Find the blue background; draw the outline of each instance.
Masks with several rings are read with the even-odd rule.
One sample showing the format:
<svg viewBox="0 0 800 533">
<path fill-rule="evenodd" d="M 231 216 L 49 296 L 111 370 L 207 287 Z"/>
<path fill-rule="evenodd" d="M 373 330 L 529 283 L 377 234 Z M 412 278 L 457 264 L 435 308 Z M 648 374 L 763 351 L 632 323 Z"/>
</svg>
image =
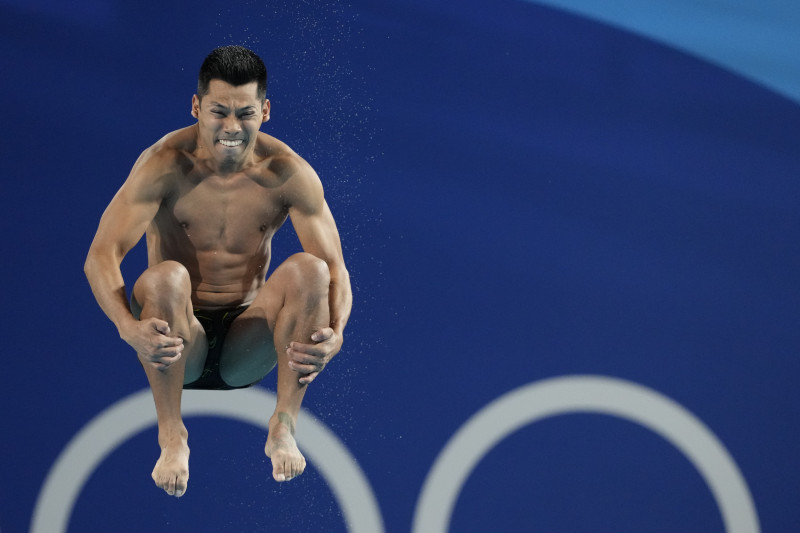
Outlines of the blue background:
<svg viewBox="0 0 800 533">
<path fill-rule="evenodd" d="M 237 42 L 255 49 L 269 66 L 272 119 L 263 129 L 288 143 L 317 169 L 338 222 L 354 287 L 354 309 L 344 349 L 310 391 L 304 406 L 335 432 L 358 460 L 376 493 L 387 532 L 408 532 L 423 481 L 440 450 L 461 425 L 490 401 L 517 387 L 553 376 L 597 373 L 641 383 L 678 401 L 708 425 L 734 457 L 750 487 L 764 532 L 800 529 L 798 427 L 800 200 L 800 109 L 792 95 L 679 46 L 550 5 L 521 1 L 299 3 L 283 0 L 229 4 L 83 0 L 77 3 L 0 1 L 3 207 L 3 453 L 0 458 L 0 531 L 26 531 L 45 475 L 73 435 L 107 406 L 148 385 L 138 363 L 93 300 L 81 268 L 100 215 L 141 151 L 167 132 L 188 124 L 198 65 L 213 47 Z M 702 477 L 674 447 L 642 427 L 613 417 L 569 414 L 529 426 L 501 442 L 481 461 L 464 486 L 453 514 L 452 531 L 724 531 L 720 513 Z M 226 419 L 196 417 L 186 421 L 192 436 L 192 476 L 187 496 L 175 501 L 153 487 L 149 475 L 158 453 L 155 427 L 125 442 L 94 472 L 75 505 L 69 531 L 346 531 L 337 503 L 313 464 L 302 478 L 281 486 L 270 480 L 262 430 Z M 730 32 L 730 48 L 755 63 L 771 64 L 767 52 Z M 288 224 L 274 244 L 274 266 L 299 248 Z M 130 286 L 146 263 L 142 246 L 123 265 Z M 731 23 L 723 9 L 705 18 Z M 261 384 L 273 390 L 274 375 Z"/>
</svg>

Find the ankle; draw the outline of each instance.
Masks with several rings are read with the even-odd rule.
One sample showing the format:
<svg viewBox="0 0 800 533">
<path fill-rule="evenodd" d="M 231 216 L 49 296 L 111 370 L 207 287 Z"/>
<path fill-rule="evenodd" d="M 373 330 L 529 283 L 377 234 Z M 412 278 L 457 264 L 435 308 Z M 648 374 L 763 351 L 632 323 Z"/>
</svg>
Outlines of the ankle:
<svg viewBox="0 0 800 533">
<path fill-rule="evenodd" d="M 295 433 L 296 417 L 291 416 L 289 413 L 276 411 L 270 419 L 269 426 L 272 431 L 278 430 L 282 429 L 289 432 L 292 436 Z"/>
<path fill-rule="evenodd" d="M 158 440 L 159 444 L 162 448 L 171 445 L 178 444 L 185 445 L 188 441 L 188 432 L 182 423 L 174 427 L 169 427 L 159 428 Z"/>
</svg>

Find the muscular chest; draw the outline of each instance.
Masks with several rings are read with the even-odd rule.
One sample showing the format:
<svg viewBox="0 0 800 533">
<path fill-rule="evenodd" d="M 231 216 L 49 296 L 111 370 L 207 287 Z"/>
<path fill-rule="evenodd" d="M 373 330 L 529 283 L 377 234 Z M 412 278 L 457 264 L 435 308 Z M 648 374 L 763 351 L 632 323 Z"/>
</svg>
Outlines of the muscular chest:
<svg viewBox="0 0 800 533">
<path fill-rule="evenodd" d="M 175 231 L 183 232 L 198 251 L 211 250 L 224 250 L 234 253 L 246 253 L 272 235 L 285 220 L 286 214 L 277 189 L 264 186 L 246 177 L 222 178 L 213 176 L 195 181 L 188 181 L 180 187 L 179 192 L 169 208 Z"/>
</svg>

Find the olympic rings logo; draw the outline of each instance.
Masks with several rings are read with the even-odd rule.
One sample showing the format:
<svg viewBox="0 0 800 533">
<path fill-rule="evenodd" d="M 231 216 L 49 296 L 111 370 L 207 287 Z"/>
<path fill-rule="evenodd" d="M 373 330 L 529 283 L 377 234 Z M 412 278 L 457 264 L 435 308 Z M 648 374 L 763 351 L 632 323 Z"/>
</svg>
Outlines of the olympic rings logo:
<svg viewBox="0 0 800 533">
<path fill-rule="evenodd" d="M 681 451 L 697 469 L 709 487 L 721 513 L 726 533 L 761 533 L 755 506 L 745 480 L 736 464 L 724 446 L 702 422 L 682 406 L 653 390 L 631 382 L 602 376 L 564 376 L 533 383 L 508 392 L 479 411 L 456 432 L 436 459 L 424 483 L 417 505 L 413 522 L 413 533 L 446 533 L 460 490 L 475 467 L 490 450 L 517 429 L 549 417 L 574 413 L 591 413 L 615 416 L 634 422 L 658 434 Z M 37 500 L 32 520 L 31 533 L 65 533 L 73 507 L 84 485 L 94 470 L 112 451 L 134 435 L 157 423 L 150 391 L 142 390 L 109 407 L 87 424 L 69 443 L 50 470 Z M 337 437 L 310 413 L 303 411 L 303 423 L 296 436 L 304 452 L 326 480 L 343 513 L 348 529 L 355 533 L 381 533 L 385 531 L 378 503 L 366 477 L 355 459 Z M 183 414 L 225 417 L 268 429 L 262 413 L 275 409 L 275 396 L 260 387 L 223 393 L 204 391 L 188 391 L 183 398 Z"/>
</svg>

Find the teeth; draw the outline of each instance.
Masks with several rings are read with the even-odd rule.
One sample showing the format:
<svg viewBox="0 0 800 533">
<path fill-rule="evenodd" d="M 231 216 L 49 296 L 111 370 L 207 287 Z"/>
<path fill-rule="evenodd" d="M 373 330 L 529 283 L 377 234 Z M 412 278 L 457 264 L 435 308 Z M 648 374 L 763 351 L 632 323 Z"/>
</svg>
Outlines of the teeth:
<svg viewBox="0 0 800 533">
<path fill-rule="evenodd" d="M 230 140 L 220 139 L 220 144 L 227 147 L 234 147 L 239 145 L 243 142 L 241 139 L 237 140 Z"/>
</svg>

